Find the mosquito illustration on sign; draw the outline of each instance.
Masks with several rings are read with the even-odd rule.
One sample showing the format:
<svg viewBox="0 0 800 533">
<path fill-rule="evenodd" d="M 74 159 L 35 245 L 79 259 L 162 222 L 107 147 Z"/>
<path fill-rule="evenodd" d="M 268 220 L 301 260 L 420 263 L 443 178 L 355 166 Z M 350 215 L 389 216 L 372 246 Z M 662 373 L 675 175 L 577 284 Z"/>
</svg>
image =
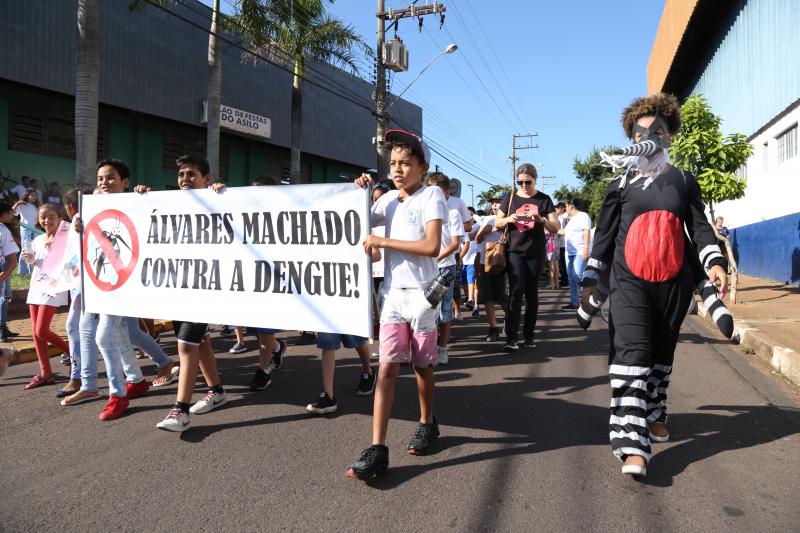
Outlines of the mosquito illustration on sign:
<svg viewBox="0 0 800 533">
<path fill-rule="evenodd" d="M 99 288 L 104 291 L 112 291 L 122 286 L 127 280 L 134 269 L 138 260 L 139 250 L 138 238 L 134 227 L 128 216 L 117 210 L 105 210 L 95 216 L 87 225 L 84 232 L 84 269 L 90 280 Z"/>
</svg>

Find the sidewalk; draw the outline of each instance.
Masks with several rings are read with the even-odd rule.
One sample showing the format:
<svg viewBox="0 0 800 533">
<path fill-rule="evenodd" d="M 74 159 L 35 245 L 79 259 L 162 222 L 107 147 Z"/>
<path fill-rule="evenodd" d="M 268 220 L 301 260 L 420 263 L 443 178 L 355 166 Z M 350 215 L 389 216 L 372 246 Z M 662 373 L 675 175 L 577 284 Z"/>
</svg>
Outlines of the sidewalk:
<svg viewBox="0 0 800 533">
<path fill-rule="evenodd" d="M 37 360 L 34 344 L 33 345 L 31 322 L 30 317 L 18 312 L 9 316 L 7 325 L 10 330 L 20 335 L 13 338 L 10 342 L 0 343 L 0 348 L 14 348 L 18 353 L 11 364 L 21 364 Z M 59 335 L 66 341 L 67 337 L 65 327 L 69 307 L 64 306 L 58 310 L 53 319 L 51 329 Z M 168 321 L 155 321 L 155 331 L 161 332 L 172 327 Z M 48 350 L 51 358 L 62 354 L 61 350 L 53 346 L 49 346 Z"/>
<path fill-rule="evenodd" d="M 725 300 L 734 318 L 740 342 L 747 352 L 756 355 L 770 363 L 774 368 L 795 383 L 800 384 L 800 288 L 781 284 L 772 281 L 740 275 L 736 304 Z"/>
</svg>

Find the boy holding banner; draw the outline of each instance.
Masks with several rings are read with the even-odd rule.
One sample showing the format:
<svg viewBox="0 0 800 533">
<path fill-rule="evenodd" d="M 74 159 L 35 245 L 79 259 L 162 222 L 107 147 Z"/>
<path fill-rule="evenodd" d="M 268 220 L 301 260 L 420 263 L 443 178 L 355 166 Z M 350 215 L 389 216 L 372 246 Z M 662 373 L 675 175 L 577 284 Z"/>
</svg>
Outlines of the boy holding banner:
<svg viewBox="0 0 800 533">
<path fill-rule="evenodd" d="M 350 466 L 347 475 L 352 478 L 367 479 L 384 474 L 388 467 L 388 450 L 385 444 L 390 414 L 394 399 L 395 387 L 401 364 L 411 363 L 415 370 L 420 406 L 420 421 L 408 447 L 409 454 L 425 454 L 430 450 L 439 434 L 438 426 L 433 414 L 434 386 L 434 366 L 437 361 L 437 325 L 438 305 L 431 305 L 425 290 L 438 280 L 437 258 L 440 252 L 442 224 L 448 220 L 448 211 L 444 195 L 439 187 L 423 187 L 422 179 L 429 166 L 430 154 L 426 144 L 416 135 L 400 130 L 386 132 L 385 141 L 389 151 L 392 178 L 397 190 L 386 192 L 371 208 L 372 226 L 386 226 L 386 237 L 368 236 L 364 242 L 365 251 L 371 255 L 373 248 L 383 248 L 385 264 L 384 301 L 380 319 L 380 366 L 374 401 L 372 446 L 364 450 L 358 460 Z M 361 187 L 373 183 L 372 178 L 365 173 L 354 182 Z"/>
<path fill-rule="evenodd" d="M 182 432 L 190 427 L 190 414 L 204 414 L 226 403 L 225 392 L 221 384 L 215 356 L 210 341 L 208 324 L 172 320 L 177 340 L 180 364 L 178 387 L 176 402 L 167 415 L 156 427 L 167 431 Z M 178 168 L 177 182 L 180 190 L 190 190 L 210 188 L 216 192 L 221 192 L 226 186 L 220 182 L 210 185 L 211 179 L 209 164 L 205 159 L 192 155 L 184 155 L 176 160 Z M 193 405 L 191 405 L 199 365 L 209 389 L 205 396 Z M 137 185 L 134 190 L 142 195 L 151 189 L 144 185 Z"/>
</svg>

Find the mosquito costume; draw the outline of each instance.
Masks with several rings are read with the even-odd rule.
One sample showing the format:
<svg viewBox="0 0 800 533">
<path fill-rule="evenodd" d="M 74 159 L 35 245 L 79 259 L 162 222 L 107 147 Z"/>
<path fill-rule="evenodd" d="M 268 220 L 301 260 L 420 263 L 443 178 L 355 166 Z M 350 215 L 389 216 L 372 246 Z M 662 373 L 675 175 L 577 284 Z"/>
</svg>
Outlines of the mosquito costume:
<svg viewBox="0 0 800 533">
<path fill-rule="evenodd" d="M 667 132 L 674 135 L 680 127 L 677 100 L 664 94 L 636 100 L 623 114 L 623 123 L 630 138 L 639 133 L 641 142 L 620 155 L 605 158 L 628 169 L 609 184 L 598 220 L 592 252 L 583 280 L 582 305 L 577 316 L 584 328 L 604 298 L 606 279 L 610 310 L 609 328 L 610 336 L 609 373 L 612 390 L 610 410 L 610 439 L 613 452 L 620 459 L 636 454 L 649 461 L 651 455 L 649 423 L 666 422 L 666 398 L 679 331 L 695 288 L 708 289 L 708 280 L 700 266 L 707 271 L 714 266 L 727 266 L 705 214 L 699 186 L 695 177 L 669 165 Z M 634 124 L 641 116 L 656 116 L 648 129 Z M 722 311 L 717 313 L 727 324 L 731 316 L 720 302 Z"/>
</svg>

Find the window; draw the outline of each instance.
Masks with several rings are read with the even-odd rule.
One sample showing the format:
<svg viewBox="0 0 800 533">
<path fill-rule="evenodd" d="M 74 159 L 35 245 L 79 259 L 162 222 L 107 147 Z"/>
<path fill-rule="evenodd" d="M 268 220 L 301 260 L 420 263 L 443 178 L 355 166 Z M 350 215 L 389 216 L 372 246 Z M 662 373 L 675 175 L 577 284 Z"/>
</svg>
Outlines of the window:
<svg viewBox="0 0 800 533">
<path fill-rule="evenodd" d="M 206 159 L 206 145 L 205 140 L 194 140 L 170 133 L 165 133 L 163 149 L 162 165 L 164 170 L 168 172 L 177 172 L 176 160 L 183 155 L 195 155 Z M 227 151 L 224 146 L 221 146 L 219 160 L 219 176 L 212 176 L 215 178 L 222 176 L 228 178 L 225 173 L 227 158 Z"/>
<path fill-rule="evenodd" d="M 75 137 L 74 114 L 69 112 L 59 113 L 30 108 L 13 106 L 9 114 L 9 136 L 8 149 L 71 159 L 75 159 Z M 104 121 L 99 121 L 98 126 L 97 153 L 98 160 L 106 157 L 107 131 Z"/>
<path fill-rule="evenodd" d="M 777 145 L 777 153 L 778 163 L 782 163 L 794 157 L 797 153 L 797 135 L 798 125 L 796 124 L 778 136 L 776 137 Z"/>
</svg>

